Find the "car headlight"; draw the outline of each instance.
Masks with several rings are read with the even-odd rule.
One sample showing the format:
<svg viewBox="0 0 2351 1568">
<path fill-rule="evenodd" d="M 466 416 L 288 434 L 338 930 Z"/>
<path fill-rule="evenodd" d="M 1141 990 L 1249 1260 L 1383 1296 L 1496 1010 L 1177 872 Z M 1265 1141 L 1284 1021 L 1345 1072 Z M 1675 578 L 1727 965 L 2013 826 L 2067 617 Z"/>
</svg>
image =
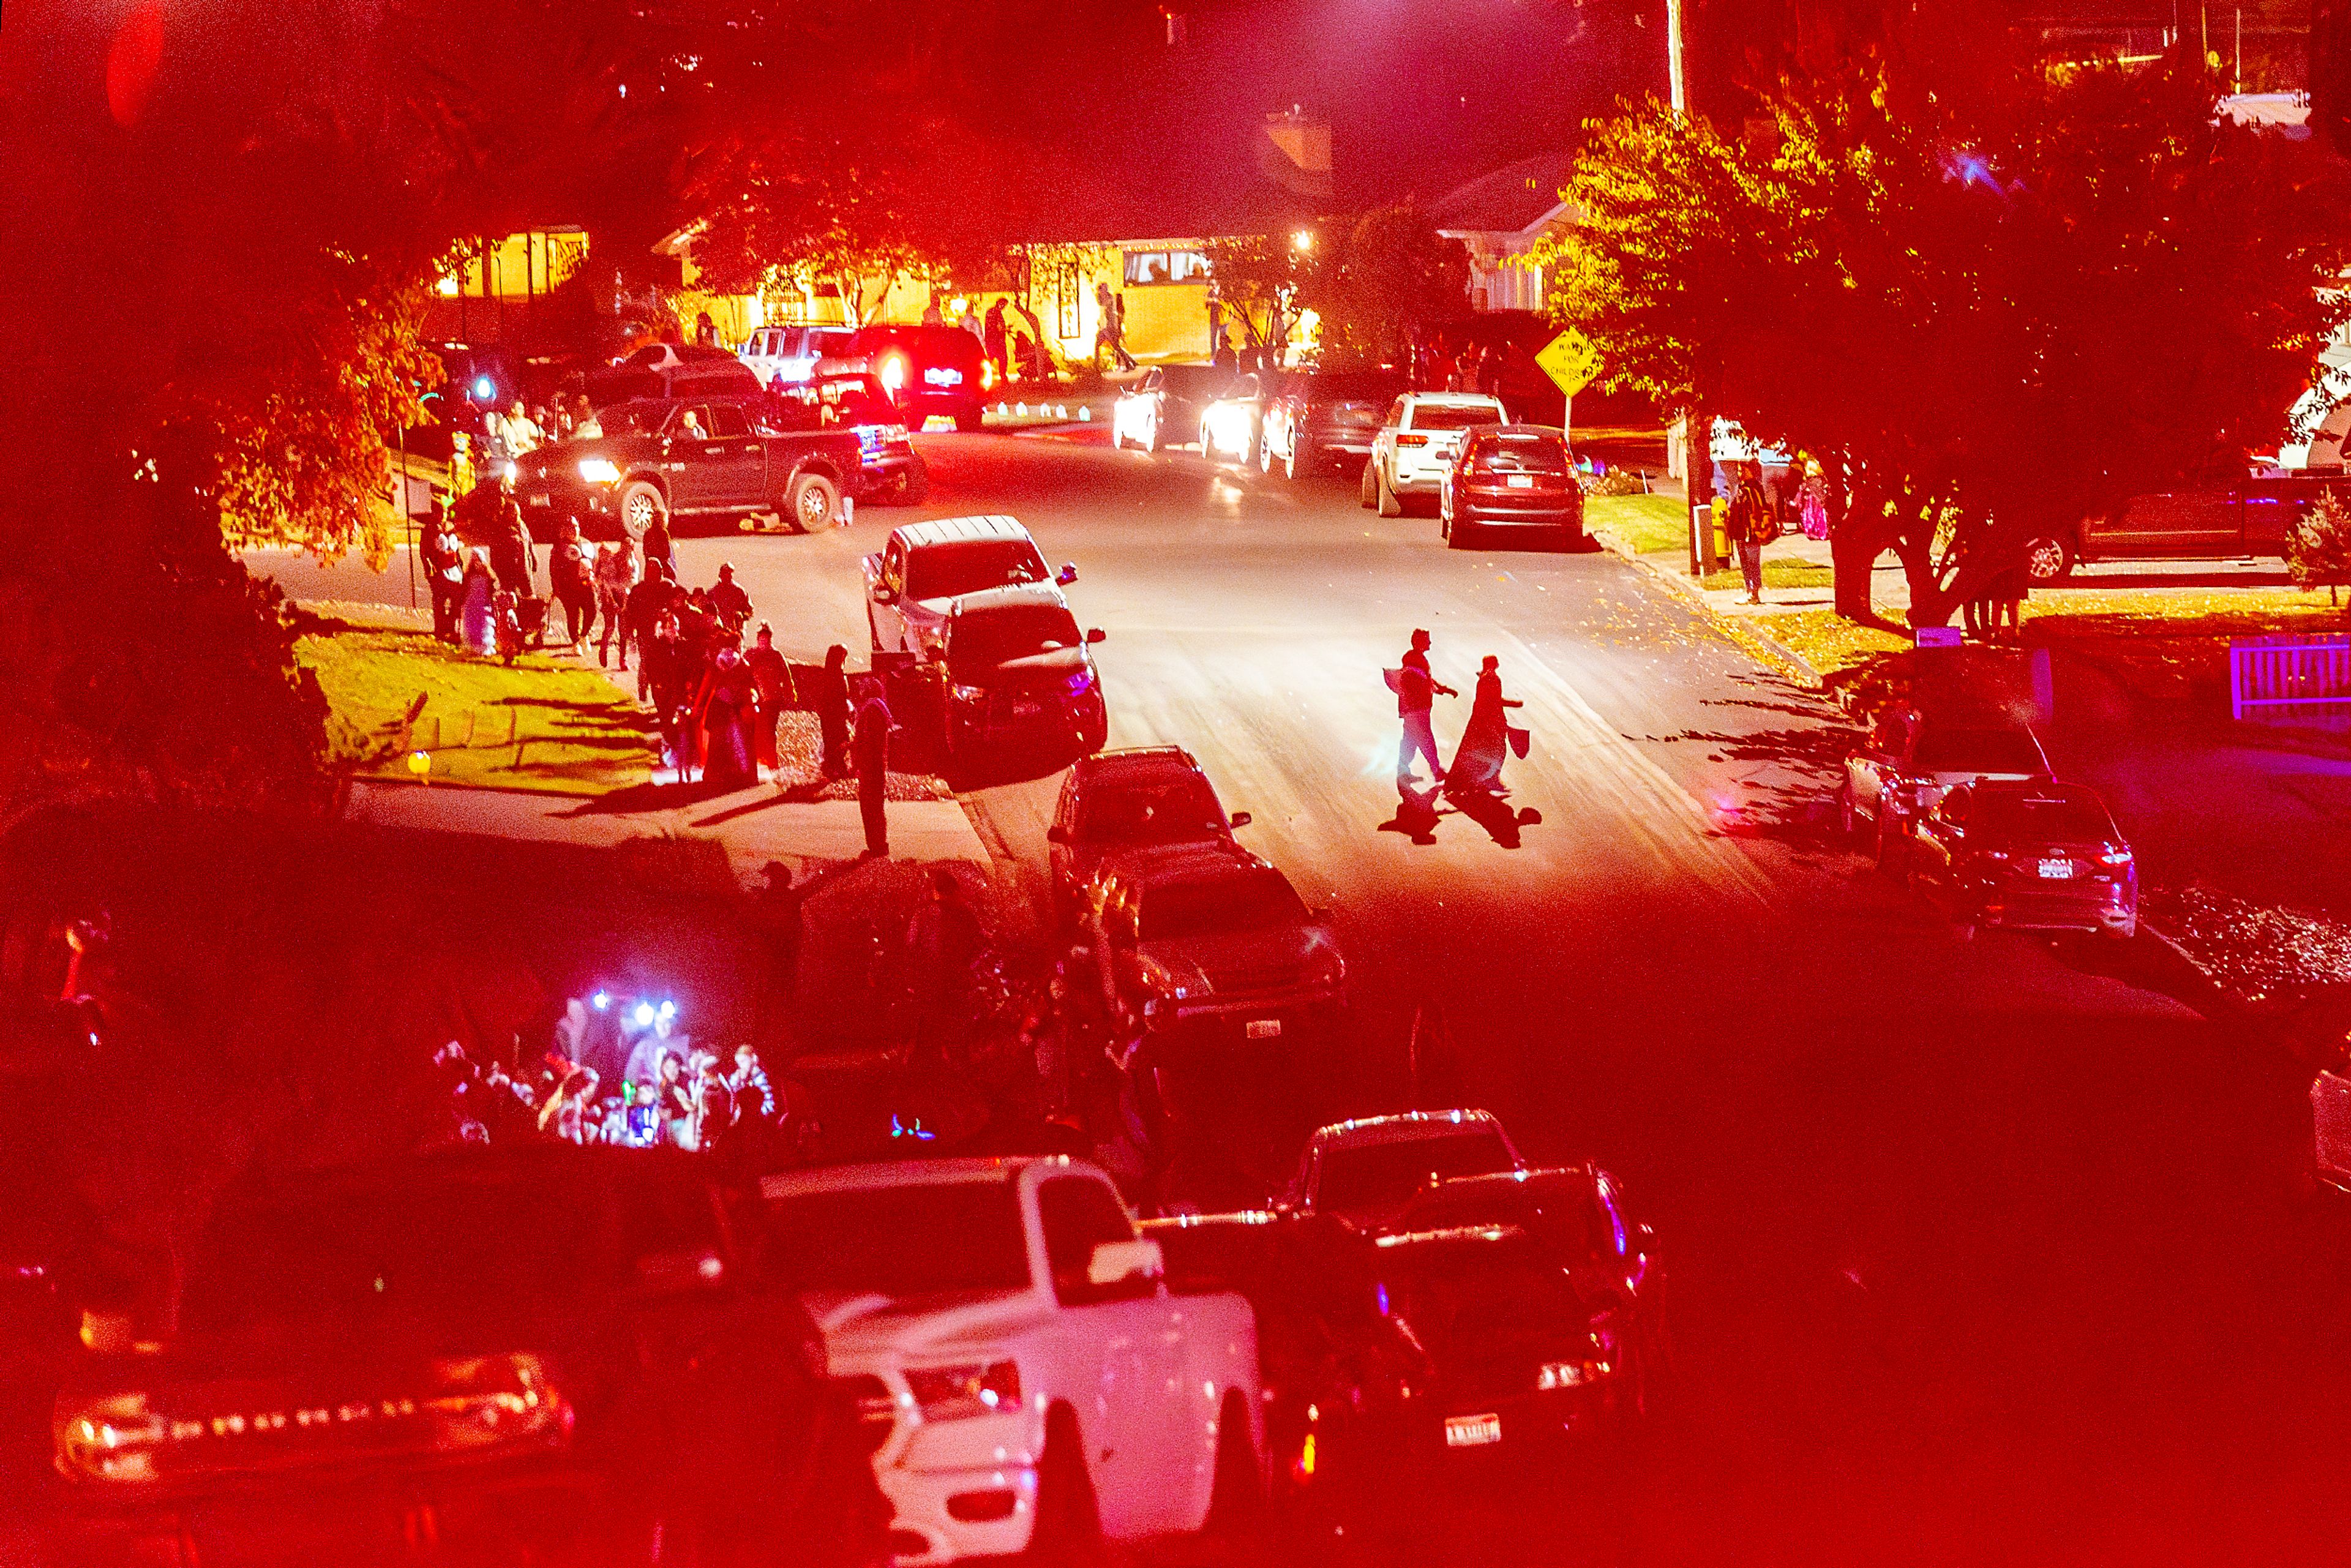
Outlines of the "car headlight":
<svg viewBox="0 0 2351 1568">
<path fill-rule="evenodd" d="M 902 424 L 893 424 L 882 428 L 881 438 L 885 444 L 910 444 L 910 436 L 907 427 Z"/>
<path fill-rule="evenodd" d="M 156 1479 L 155 1449 L 171 1438 L 172 1426 L 152 1409 L 146 1394 L 128 1393 L 94 1400 L 75 1410 L 60 1412 L 57 1426 L 57 1456 L 61 1466 L 78 1477 L 102 1481 L 138 1482 Z"/>
<path fill-rule="evenodd" d="M 987 691 L 984 686 L 957 684 L 951 684 L 948 688 L 949 696 L 957 703 L 975 704 L 982 702 L 987 698 Z"/>
<path fill-rule="evenodd" d="M 925 1421 L 945 1421 L 1016 1411 L 1021 1404 L 1021 1388 L 1016 1363 L 1008 1361 L 906 1371 L 908 1387 Z"/>
<path fill-rule="evenodd" d="M 1071 696 L 1081 695 L 1094 685 L 1094 675 L 1091 670 L 1080 670 L 1068 676 L 1066 683 L 1066 691 Z"/>
<path fill-rule="evenodd" d="M 579 475 L 584 482 L 593 485 L 611 485 L 618 482 L 621 473 L 616 464 L 606 458 L 592 457 L 580 460 L 577 465 Z"/>
<path fill-rule="evenodd" d="M 1346 971 L 1343 957 L 1337 952 L 1325 950 L 1318 958 L 1309 976 L 1309 983 L 1317 986 L 1336 986 L 1344 980 Z"/>
</svg>

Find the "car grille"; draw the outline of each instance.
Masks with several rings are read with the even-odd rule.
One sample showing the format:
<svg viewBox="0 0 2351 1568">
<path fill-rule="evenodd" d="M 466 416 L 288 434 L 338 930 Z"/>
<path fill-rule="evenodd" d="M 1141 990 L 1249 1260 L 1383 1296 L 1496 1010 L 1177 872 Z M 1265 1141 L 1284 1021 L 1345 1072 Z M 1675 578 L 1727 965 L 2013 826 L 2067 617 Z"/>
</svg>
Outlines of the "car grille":
<svg viewBox="0 0 2351 1568">
<path fill-rule="evenodd" d="M 897 1420 L 898 1402 L 885 1383 L 879 1377 L 868 1375 L 836 1380 L 852 1402 L 868 1452 L 880 1448 L 888 1438 Z"/>
</svg>

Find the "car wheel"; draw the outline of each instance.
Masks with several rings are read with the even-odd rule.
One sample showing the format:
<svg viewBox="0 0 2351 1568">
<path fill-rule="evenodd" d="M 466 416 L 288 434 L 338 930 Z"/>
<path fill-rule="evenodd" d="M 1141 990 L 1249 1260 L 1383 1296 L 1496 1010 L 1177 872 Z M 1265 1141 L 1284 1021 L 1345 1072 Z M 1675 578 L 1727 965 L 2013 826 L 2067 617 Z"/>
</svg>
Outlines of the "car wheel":
<svg viewBox="0 0 2351 1568">
<path fill-rule="evenodd" d="M 838 513 L 839 491 L 832 482 L 822 475 L 804 472 L 792 477 L 776 507 L 779 516 L 792 531 L 804 534 L 824 526 Z"/>
<path fill-rule="evenodd" d="M 1858 838 L 1860 831 L 1860 819 L 1850 782 L 1839 787 L 1836 802 L 1839 830 L 1842 836 L 1848 840 Z"/>
<path fill-rule="evenodd" d="M 897 505 L 916 506 L 924 504 L 927 497 L 928 487 L 927 466 L 918 458 L 914 465 L 904 472 L 893 483 L 888 497 L 891 502 Z"/>
<path fill-rule="evenodd" d="M 1155 455 L 1159 450 L 1158 427 L 1156 417 L 1153 416 L 1146 420 L 1144 434 L 1138 444 L 1146 454 Z"/>
<path fill-rule="evenodd" d="M 640 541 L 656 521 L 667 522 L 666 502 L 658 486 L 645 479 L 630 482 L 621 492 L 617 508 L 622 528 L 631 539 Z"/>
<path fill-rule="evenodd" d="M 1027 1561 L 1040 1568 L 1072 1568 L 1099 1562 L 1102 1555 L 1102 1537 L 1094 1489 L 1084 1460 L 1082 1443 L 1075 1416 L 1066 1406 L 1056 1406 L 1049 1414 L 1045 1447 L 1039 1467 L 1036 1509 Z"/>
<path fill-rule="evenodd" d="M 2062 537 L 2042 536 L 2032 540 L 2025 550 L 2025 561 L 2029 581 L 2037 584 L 2058 581 L 2070 575 L 2075 563 L 2073 545 Z"/>
<path fill-rule="evenodd" d="M 1218 1538 L 1237 1541 L 1252 1539 L 1264 1509 L 1263 1481 L 1248 1426 L 1246 1401 L 1238 1392 L 1228 1391 L 1221 1405 L 1211 1498 L 1204 1528 Z"/>
<path fill-rule="evenodd" d="M 1876 866 L 1881 873 L 1900 881 L 1907 880 L 1907 852 L 1900 834 L 1894 828 L 1886 812 L 1881 810 L 1876 819 Z"/>
<path fill-rule="evenodd" d="M 1360 504 L 1364 509 L 1373 509 L 1376 504 L 1376 483 L 1374 463 L 1373 459 L 1367 458 L 1362 475 L 1360 489 Z"/>
<path fill-rule="evenodd" d="M 1290 447 L 1284 460 L 1284 476 L 1293 481 L 1311 476 L 1314 470 L 1317 455 L 1313 447 L 1304 436 L 1293 433 Z"/>
<path fill-rule="evenodd" d="M 1271 476 L 1275 465 L 1270 442 L 1270 433 L 1260 432 L 1257 454 L 1259 472 L 1262 475 Z"/>
<path fill-rule="evenodd" d="M 1402 516 L 1404 509 L 1400 499 L 1394 491 L 1389 476 L 1384 470 L 1375 474 L 1377 490 L 1376 513 L 1383 517 L 1395 517 Z"/>
</svg>

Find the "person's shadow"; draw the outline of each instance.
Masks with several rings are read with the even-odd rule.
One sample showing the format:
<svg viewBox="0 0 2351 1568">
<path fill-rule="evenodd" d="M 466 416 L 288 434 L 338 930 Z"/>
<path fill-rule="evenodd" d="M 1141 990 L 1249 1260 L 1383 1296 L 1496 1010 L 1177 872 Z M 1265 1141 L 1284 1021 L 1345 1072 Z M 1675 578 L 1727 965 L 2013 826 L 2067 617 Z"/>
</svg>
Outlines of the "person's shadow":
<svg viewBox="0 0 2351 1568">
<path fill-rule="evenodd" d="M 1439 788 L 1433 785 L 1424 791 L 1405 781 L 1398 781 L 1399 803 L 1395 816 L 1380 825 L 1380 831 L 1405 833 L 1415 844 L 1430 845 L 1436 843 L 1435 830 L 1441 813 L 1437 805 Z"/>
<path fill-rule="evenodd" d="M 1541 823 L 1541 813 L 1531 808 L 1512 808 L 1499 794 L 1480 790 L 1465 790 L 1451 800 L 1458 811 L 1482 826 L 1498 845 L 1508 850 L 1521 847 L 1520 828 Z"/>
</svg>

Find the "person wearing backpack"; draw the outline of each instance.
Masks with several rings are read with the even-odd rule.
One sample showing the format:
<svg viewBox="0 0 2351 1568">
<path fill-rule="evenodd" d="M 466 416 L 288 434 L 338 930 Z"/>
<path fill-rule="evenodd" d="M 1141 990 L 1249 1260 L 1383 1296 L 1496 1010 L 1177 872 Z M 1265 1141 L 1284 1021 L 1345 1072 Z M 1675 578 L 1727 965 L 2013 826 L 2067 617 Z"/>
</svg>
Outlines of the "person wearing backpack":
<svg viewBox="0 0 2351 1568">
<path fill-rule="evenodd" d="M 597 601 L 590 561 L 577 521 L 567 519 L 562 528 L 551 557 L 549 571 L 553 595 L 564 611 L 567 637 L 575 653 L 585 643 L 594 625 Z"/>
<path fill-rule="evenodd" d="M 1738 465 L 1727 521 L 1739 555 L 1747 591 L 1747 604 L 1761 605 L 1763 547 L 1778 537 L 1780 529 L 1775 513 L 1766 496 L 1761 462 L 1750 460 Z"/>
</svg>

